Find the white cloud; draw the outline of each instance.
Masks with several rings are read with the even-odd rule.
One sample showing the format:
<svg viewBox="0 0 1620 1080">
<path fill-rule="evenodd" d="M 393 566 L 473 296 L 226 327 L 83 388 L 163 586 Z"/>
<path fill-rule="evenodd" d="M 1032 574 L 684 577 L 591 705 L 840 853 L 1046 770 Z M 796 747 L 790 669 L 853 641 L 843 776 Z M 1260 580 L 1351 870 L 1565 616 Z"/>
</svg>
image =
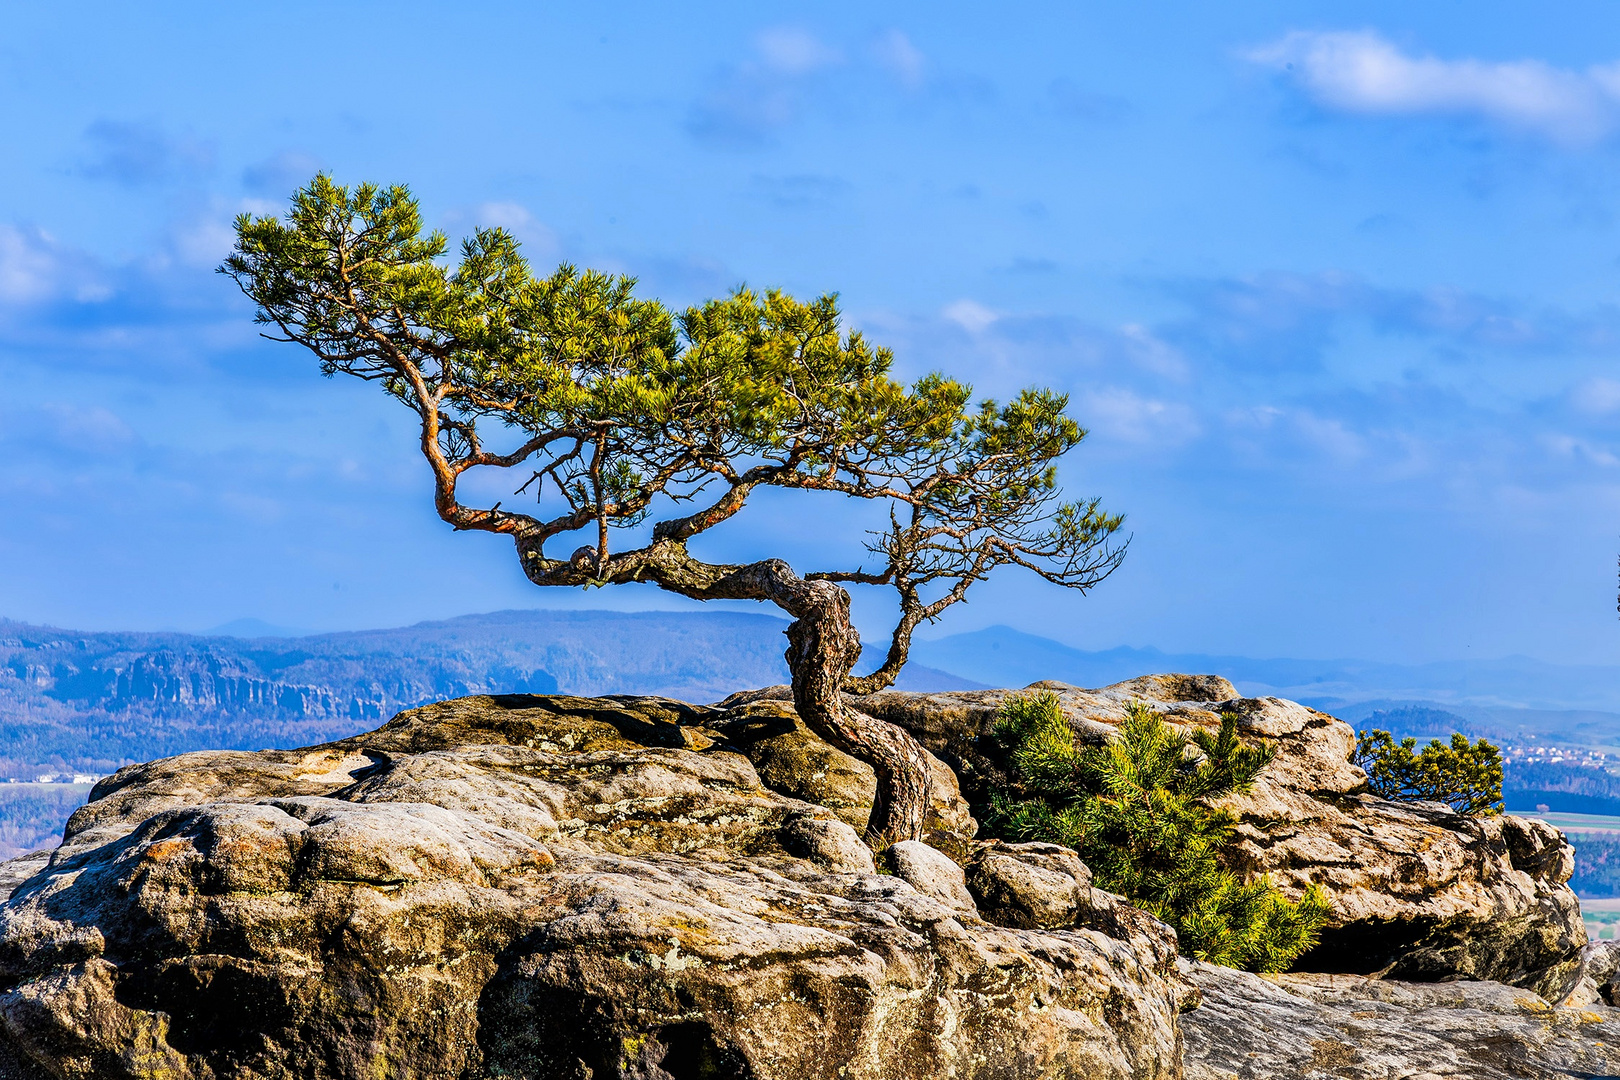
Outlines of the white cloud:
<svg viewBox="0 0 1620 1080">
<path fill-rule="evenodd" d="M 754 58 L 723 70 L 709 89 L 694 102 L 687 130 L 702 140 L 734 146 L 759 145 L 800 117 L 811 88 L 819 82 L 824 69 L 843 63 L 843 55 L 804 29 L 778 26 L 759 32 L 754 41 Z"/>
<path fill-rule="evenodd" d="M 90 450 L 107 451 L 121 449 L 135 442 L 135 434 L 123 419 L 105 407 L 47 403 L 39 408 L 48 420 L 59 442 Z"/>
<path fill-rule="evenodd" d="M 1304 409 L 1297 409 L 1292 417 L 1293 426 L 1301 440 L 1336 461 L 1346 464 L 1358 461 L 1366 455 L 1367 447 L 1361 436 L 1350 430 L 1344 421 L 1337 418 L 1325 417 Z"/>
<path fill-rule="evenodd" d="M 1197 437 L 1202 431 L 1194 410 L 1182 403 L 1144 396 L 1123 387 L 1106 387 L 1082 393 L 1072 412 L 1083 425 L 1097 433 L 1126 443 L 1156 446 L 1162 448 L 1177 446 Z"/>
<path fill-rule="evenodd" d="M 216 265 L 228 255 L 235 245 L 236 235 L 232 222 L 211 218 L 196 221 L 177 230 L 173 237 L 174 251 L 182 265 L 200 267 Z"/>
<path fill-rule="evenodd" d="M 36 303 L 67 294 L 80 301 L 104 300 L 110 293 L 110 289 L 88 259 L 81 254 L 64 249 L 51 235 L 39 229 L 0 224 L 0 300 L 16 304 Z"/>
<path fill-rule="evenodd" d="M 1542 441 L 1554 456 L 1588 462 L 1606 468 L 1614 468 L 1620 465 L 1620 457 L 1611 451 L 1588 440 L 1564 434 L 1550 433 L 1543 436 Z"/>
<path fill-rule="evenodd" d="M 879 36 L 874 45 L 873 52 L 879 64 L 890 72 L 905 88 L 914 89 L 920 87 L 923 81 L 925 60 L 922 53 L 918 50 L 905 33 L 897 29 L 891 29 Z"/>
<path fill-rule="evenodd" d="M 49 235 L 37 230 L 25 230 L 9 225 L 0 225 L 0 298 L 12 302 L 25 302 L 43 299 L 54 290 L 57 265 Z"/>
<path fill-rule="evenodd" d="M 1590 142 L 1611 133 L 1620 123 L 1620 63 L 1577 71 L 1555 67 L 1538 60 L 1488 61 L 1473 59 L 1452 60 L 1406 54 L 1374 31 L 1296 32 L 1248 53 L 1248 60 L 1287 69 L 1316 101 L 1331 108 L 1370 114 L 1456 114 L 1481 116 L 1568 143 Z"/>
<path fill-rule="evenodd" d="M 1301 451 L 1314 454 L 1342 465 L 1357 463 L 1368 455 L 1368 441 L 1355 432 L 1340 418 L 1321 415 L 1307 408 L 1292 406 L 1255 405 L 1228 410 L 1225 416 L 1230 433 L 1252 451 L 1279 461 L 1303 461 Z"/>
<path fill-rule="evenodd" d="M 543 272 L 544 263 L 560 257 L 563 245 L 556 231 L 538 219 L 523 205 L 512 202 L 485 202 L 475 206 L 470 210 L 447 215 L 447 225 L 453 229 L 462 229 L 469 225 L 479 228 L 502 228 L 523 244 L 523 255 L 537 266 L 537 272 Z"/>
<path fill-rule="evenodd" d="M 1140 324 L 1131 323 L 1121 326 L 1119 334 L 1127 352 L 1136 363 L 1144 369 L 1157 374 L 1179 379 L 1185 378 L 1188 373 L 1188 365 L 1185 357 L 1180 351 L 1157 336 L 1148 328 Z"/>
<path fill-rule="evenodd" d="M 1620 410 L 1620 381 L 1601 377 L 1593 377 L 1586 380 L 1571 390 L 1570 397 L 1572 407 L 1579 412 L 1598 415 L 1604 415 Z"/>
<path fill-rule="evenodd" d="M 943 317 L 973 334 L 980 334 L 1001 317 L 999 313 L 971 299 L 963 298 L 946 305 L 941 311 Z"/>
<path fill-rule="evenodd" d="M 770 68 L 785 75 L 801 76 L 840 62 L 842 57 L 837 51 L 825 45 L 814 35 L 804 29 L 789 27 L 778 27 L 762 31 L 755 40 L 757 50 L 765 64 Z"/>
<path fill-rule="evenodd" d="M 210 200 L 206 208 L 198 208 L 195 216 L 171 227 L 166 251 L 147 261 L 155 269 L 162 269 L 171 264 L 196 269 L 211 268 L 218 265 L 233 249 L 236 243 L 235 218 L 242 213 L 258 216 L 274 216 L 282 210 L 281 204 L 266 199 L 250 197 L 228 202 L 217 198 Z"/>
</svg>

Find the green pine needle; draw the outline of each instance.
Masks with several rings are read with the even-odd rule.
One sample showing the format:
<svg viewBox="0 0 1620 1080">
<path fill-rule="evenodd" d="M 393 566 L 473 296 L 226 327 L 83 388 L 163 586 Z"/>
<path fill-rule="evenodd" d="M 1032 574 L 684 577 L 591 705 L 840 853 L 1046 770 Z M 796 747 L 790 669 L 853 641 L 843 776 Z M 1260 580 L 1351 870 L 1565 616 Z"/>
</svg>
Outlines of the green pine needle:
<svg viewBox="0 0 1620 1080">
<path fill-rule="evenodd" d="M 1004 838 L 1058 843 L 1076 849 L 1090 866 L 1098 886 L 1120 894 L 1176 928 L 1182 953 L 1200 960 L 1257 971 L 1282 971 L 1314 944 L 1332 909 L 1325 893 L 1313 884 L 1297 901 L 1289 901 L 1264 877 L 1246 881 L 1221 865 L 1236 823 L 1230 812 L 1210 807 L 1207 800 L 1248 789 L 1274 756 L 1273 747 L 1247 745 L 1238 738 L 1236 714 L 1223 712 L 1219 731 L 1180 732 L 1140 701 L 1131 704 L 1117 737 L 1100 746 L 1080 747 L 1054 693 L 1013 697 L 1003 704 L 995 730 L 1012 772 L 1013 789 L 994 794 L 987 825 Z"/>
</svg>

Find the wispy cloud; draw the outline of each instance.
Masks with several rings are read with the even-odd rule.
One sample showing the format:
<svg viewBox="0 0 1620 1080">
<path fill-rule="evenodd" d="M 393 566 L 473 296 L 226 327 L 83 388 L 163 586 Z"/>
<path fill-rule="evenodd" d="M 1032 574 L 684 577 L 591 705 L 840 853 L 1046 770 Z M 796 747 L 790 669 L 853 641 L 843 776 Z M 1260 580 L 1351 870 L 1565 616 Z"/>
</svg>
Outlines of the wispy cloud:
<svg viewBox="0 0 1620 1080">
<path fill-rule="evenodd" d="M 1195 409 L 1189 404 L 1149 395 L 1122 386 L 1106 386 L 1083 391 L 1075 399 L 1072 410 L 1094 434 L 1137 447 L 1150 446 L 1171 450 L 1202 435 L 1202 426 Z"/>
<path fill-rule="evenodd" d="M 445 215 L 443 225 L 453 238 L 477 228 L 500 228 L 512 235 L 522 244 L 523 253 L 537 273 L 545 273 L 549 263 L 563 259 L 565 245 L 557 232 L 520 203 L 507 201 L 489 201 L 467 208 L 454 210 Z"/>
<path fill-rule="evenodd" d="M 1323 32 L 1296 31 L 1246 54 L 1251 61 L 1283 69 L 1318 105 L 1349 112 L 1392 115 L 1445 114 L 1480 117 L 1566 143 L 1585 143 L 1606 137 L 1620 128 L 1620 62 L 1573 71 L 1533 59 L 1490 61 L 1470 58 L 1452 59 L 1406 53 L 1373 30 Z"/>
<path fill-rule="evenodd" d="M 922 86 L 925 76 L 925 57 L 904 32 L 897 29 L 891 29 L 879 35 L 872 47 L 873 54 L 880 66 L 887 70 L 906 88 L 914 90 Z"/>
<path fill-rule="evenodd" d="M 851 184 L 840 177 L 818 174 L 797 174 L 778 176 L 756 174 L 751 179 L 751 188 L 775 206 L 786 209 L 827 206 L 850 190 Z"/>
<path fill-rule="evenodd" d="M 208 171 L 213 165 L 213 148 L 201 140 L 171 135 L 153 124 L 102 119 L 91 124 L 84 133 L 91 151 L 79 170 L 86 176 L 97 179 L 106 179 L 127 187 L 134 187 L 186 177 Z"/>
<path fill-rule="evenodd" d="M 105 277 L 87 255 L 65 247 L 43 230 L 0 223 L 0 300 L 15 305 L 33 304 L 64 297 L 87 301 L 104 298 L 110 291 Z"/>
<path fill-rule="evenodd" d="M 1047 86 L 1047 97 L 1050 108 L 1059 116 L 1073 120 L 1112 122 L 1123 118 L 1129 111 L 1129 103 L 1122 98 L 1088 91 L 1069 79 L 1056 79 Z"/>
<path fill-rule="evenodd" d="M 1610 352 L 1620 349 L 1620 310 L 1602 305 L 1578 314 L 1555 308 L 1534 309 L 1513 301 L 1448 287 L 1417 290 L 1381 287 L 1353 275 L 1329 272 L 1318 274 L 1273 273 L 1242 277 L 1183 279 L 1159 283 L 1158 287 L 1187 307 L 1187 315 L 1162 324 L 1158 332 L 1185 351 L 1248 370 L 1299 371 L 1316 369 L 1350 324 L 1361 324 L 1381 334 L 1426 339 L 1451 356 L 1471 354 L 1534 355 Z"/>
<path fill-rule="evenodd" d="M 262 195 L 285 197 L 310 180 L 321 168 L 321 161 L 310 155 L 299 151 L 287 150 L 248 166 L 242 172 L 242 184 L 249 190 Z"/>
<path fill-rule="evenodd" d="M 771 71 L 786 76 L 803 76 L 842 62 L 843 58 L 839 51 L 829 46 L 808 30 L 797 27 L 777 27 L 762 31 L 755 39 L 756 50 L 765 67 Z"/>
<path fill-rule="evenodd" d="M 864 103 L 884 97 L 952 103 L 980 101 L 991 94 L 977 79 L 933 72 L 925 54 L 902 29 L 889 28 L 867 39 L 831 43 L 802 26 L 778 26 L 761 31 L 753 39 L 747 57 L 718 70 L 689 109 L 685 128 L 698 141 L 720 146 L 753 147 L 770 143 L 781 133 L 820 108 L 858 109 Z"/>
<path fill-rule="evenodd" d="M 843 63 L 842 54 L 802 28 L 780 27 L 765 30 L 755 37 L 751 58 L 722 71 L 703 95 L 694 103 L 687 121 L 687 130 L 701 141 L 722 145 L 749 146 L 764 143 L 778 130 L 800 118 L 810 81 L 824 70 Z"/>
<path fill-rule="evenodd" d="M 970 298 L 962 298 L 947 304 L 941 311 L 941 315 L 948 321 L 957 325 L 970 334 L 981 334 L 992 326 L 1001 316 L 998 312 Z"/>
</svg>

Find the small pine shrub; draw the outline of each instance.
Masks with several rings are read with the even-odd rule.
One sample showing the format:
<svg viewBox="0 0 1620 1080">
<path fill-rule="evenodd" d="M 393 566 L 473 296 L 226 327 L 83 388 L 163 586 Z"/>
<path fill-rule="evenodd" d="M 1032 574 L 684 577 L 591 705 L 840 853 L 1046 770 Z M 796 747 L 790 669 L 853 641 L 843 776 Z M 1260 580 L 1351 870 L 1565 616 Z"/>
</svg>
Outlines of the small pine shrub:
<svg viewBox="0 0 1620 1080">
<path fill-rule="evenodd" d="M 1091 868 L 1098 886 L 1120 894 L 1176 928 L 1182 953 L 1208 962 L 1266 972 L 1285 970 L 1296 957 L 1314 945 L 1330 910 L 1327 896 L 1313 884 L 1298 901 L 1289 901 L 1263 877 L 1247 882 L 1221 866 L 1220 855 L 1231 840 L 1235 819 L 1229 812 L 1209 807 L 1207 800 L 1247 788 L 1274 756 L 1270 748 L 1246 745 L 1238 739 L 1235 714 L 1224 714 L 1219 732 L 1179 733 L 1145 705 L 1133 702 L 1116 738 L 1097 747 L 1078 747 L 1055 694 L 1015 697 L 1004 704 L 996 729 L 1012 772 L 1013 789 L 994 795 L 988 822 L 993 831 L 1008 838 L 1059 843 L 1076 849 Z"/>
<path fill-rule="evenodd" d="M 1452 734 L 1449 747 L 1435 739 L 1415 754 L 1416 738 L 1409 737 L 1397 742 L 1388 731 L 1360 731 L 1353 761 L 1367 772 L 1372 790 L 1382 798 L 1405 801 L 1427 800 L 1447 803 L 1460 813 L 1476 815 L 1500 812 L 1502 805 L 1503 768 L 1498 748 L 1483 739 L 1473 744 L 1461 733 Z"/>
</svg>

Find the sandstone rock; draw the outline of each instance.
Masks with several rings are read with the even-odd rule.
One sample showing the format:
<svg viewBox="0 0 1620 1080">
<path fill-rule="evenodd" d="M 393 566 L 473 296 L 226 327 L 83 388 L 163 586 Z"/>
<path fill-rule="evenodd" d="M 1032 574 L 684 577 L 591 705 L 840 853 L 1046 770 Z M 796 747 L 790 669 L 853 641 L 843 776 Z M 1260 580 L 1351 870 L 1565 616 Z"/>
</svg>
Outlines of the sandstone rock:
<svg viewBox="0 0 1620 1080">
<path fill-rule="evenodd" d="M 0 907 L 0 1077 L 136 1078 L 582 1077 L 903 1080 L 1063 1075 L 1170 1079 L 1181 1069 L 1177 1017 L 1186 987 L 1160 924 L 1126 908 L 1116 935 L 1090 928 L 1039 930 L 996 927 L 895 877 L 867 873 L 852 826 L 824 808 L 765 788 L 749 759 L 731 749 L 720 712 L 653 699 L 468 698 L 410 711 L 369 735 L 305 751 L 189 755 L 120 771 L 71 819 L 63 846 Z"/>
<path fill-rule="evenodd" d="M 870 815 L 876 784 L 874 772 L 869 765 L 841 752 L 810 732 L 793 710 L 790 703 L 773 701 L 739 709 L 715 725 L 724 735 L 726 744 L 749 758 L 764 785 L 778 793 L 827 807 L 859 833 L 864 831 Z"/>
<path fill-rule="evenodd" d="M 1566 998 L 1558 1004 L 1568 1007 L 1582 1008 L 1599 1004 L 1620 1007 L 1620 940 L 1590 941 L 1583 951 L 1578 982 Z"/>
<path fill-rule="evenodd" d="M 52 855 L 52 851 L 46 850 L 27 853 L 4 862 L 0 864 L 0 899 L 8 898 L 18 886 L 48 865 Z"/>
<path fill-rule="evenodd" d="M 1226 680 L 1207 676 L 1148 676 L 1095 691 L 1046 682 L 1029 688 L 1053 690 L 1081 741 L 1107 739 L 1132 700 L 1141 700 L 1177 724 L 1215 726 L 1223 709 L 1237 712 L 1244 735 L 1276 746 L 1277 757 L 1248 793 L 1225 801 L 1240 819 L 1231 862 L 1239 871 L 1267 874 L 1286 893 L 1297 895 L 1312 881 L 1328 888 L 1335 914 L 1319 948 L 1297 961 L 1300 970 L 1372 974 L 1418 980 L 1460 977 L 1496 980 L 1528 988 L 1557 1001 L 1576 983 L 1586 935 L 1575 896 L 1565 883 L 1573 866 L 1571 850 L 1554 829 L 1510 816 L 1467 817 L 1439 804 L 1391 803 L 1368 794 L 1365 774 L 1350 762 L 1356 735 L 1349 725 L 1317 711 L 1277 698 L 1242 699 Z M 1006 778 L 992 732 L 998 708 L 1015 690 L 922 694 L 888 691 L 851 701 L 865 711 L 903 725 L 959 773 L 963 791 L 980 814 Z"/>
<path fill-rule="evenodd" d="M 1177 947 L 1176 934 L 1170 927 L 1135 908 L 1119 896 L 1091 886 L 1091 872 L 1072 849 L 1045 843 L 1007 843 L 996 841 L 979 844 L 965 871 L 966 882 L 983 918 L 1000 925 L 1021 928 L 1088 928 L 1119 938 L 1155 937 L 1165 949 L 1174 953 Z M 1184 1005 L 1191 1007 L 1191 998 Z"/>
<path fill-rule="evenodd" d="M 877 872 L 873 854 L 853 828 L 845 821 L 801 815 L 790 818 L 785 824 L 780 838 L 783 848 L 790 854 L 806 858 L 835 873 L 873 874 Z"/>
<path fill-rule="evenodd" d="M 884 854 L 896 875 L 924 895 L 928 896 L 954 910 L 973 916 L 978 915 L 974 900 L 967 888 L 962 868 L 943 853 L 922 842 L 907 840 L 892 845 Z"/>
<path fill-rule="evenodd" d="M 1000 844 L 986 845 L 976 853 L 967 868 L 966 883 L 984 917 L 1000 925 L 1028 928 L 1072 927 L 1091 906 L 1091 873 L 1073 850 L 1050 844 Z"/>
<path fill-rule="evenodd" d="M 1492 982 L 1411 983 L 1349 975 L 1287 975 L 1266 977 L 1185 961 L 1182 967 L 1203 993 L 1201 1006 L 1181 1016 L 1186 1043 L 1185 1080 L 1265 1080 L 1338 1077 L 1347 1080 L 1506 1080 L 1510 1078 L 1595 1077 L 1620 1075 L 1620 1011 L 1604 1006 L 1576 1009 L 1556 1008 L 1526 990 Z"/>
</svg>

